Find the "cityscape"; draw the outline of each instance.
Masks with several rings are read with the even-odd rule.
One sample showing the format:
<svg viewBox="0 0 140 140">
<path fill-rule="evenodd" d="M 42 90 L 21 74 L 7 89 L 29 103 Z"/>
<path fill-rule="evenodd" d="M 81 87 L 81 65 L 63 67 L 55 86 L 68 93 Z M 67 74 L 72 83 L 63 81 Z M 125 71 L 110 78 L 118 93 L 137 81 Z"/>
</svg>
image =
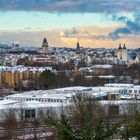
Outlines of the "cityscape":
<svg viewBox="0 0 140 140">
<path fill-rule="evenodd" d="M 140 35 L 140 0 L 118 0 L 114 1 L 108 0 L 76 0 L 18 0 L 0 0 L 0 15 L 1 19 L 0 26 L 0 133 L 0 140 L 140 140 L 140 43 L 139 39 Z"/>
</svg>

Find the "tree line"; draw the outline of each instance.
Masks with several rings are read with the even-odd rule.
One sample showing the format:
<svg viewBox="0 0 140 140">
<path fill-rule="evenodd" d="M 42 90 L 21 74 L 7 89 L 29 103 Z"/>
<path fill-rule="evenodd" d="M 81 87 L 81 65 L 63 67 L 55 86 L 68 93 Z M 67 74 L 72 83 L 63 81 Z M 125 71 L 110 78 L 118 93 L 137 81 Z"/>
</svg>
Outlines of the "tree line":
<svg viewBox="0 0 140 140">
<path fill-rule="evenodd" d="M 47 70 L 43 72 L 42 73 L 39 78 L 29 80 L 28 82 L 28 86 L 26 87 L 24 87 L 22 83 L 15 87 L 16 90 L 23 90 L 21 91 L 28 90 L 46 89 L 61 88 L 71 86 L 105 86 L 103 85 L 112 81 L 106 79 L 102 79 L 98 77 L 100 75 L 92 74 L 90 78 L 88 78 L 84 75 L 82 74 L 72 75 L 72 73 L 66 74 L 68 73 L 64 70 L 57 71 L 57 73 L 52 72 L 48 70 Z M 110 71 L 110 75 L 112 75 L 116 76 L 114 82 L 121 83 L 129 83 L 140 84 L 140 65 L 136 64 L 130 66 L 124 65 L 114 65 L 111 72 Z M 104 76 L 105 75 L 107 74 L 105 70 Z"/>
<path fill-rule="evenodd" d="M 39 83 L 39 89 L 44 89 L 61 88 L 71 86 L 95 86 L 104 85 L 105 83 L 105 81 L 101 79 L 100 79 L 96 76 L 92 77 L 91 79 L 87 79 L 84 75 L 80 74 L 79 74 L 75 76 L 70 77 L 64 72 L 60 72 L 56 74 L 55 74 L 50 71 L 44 71 L 41 75 L 39 79 L 37 80 L 41 81 Z"/>
</svg>

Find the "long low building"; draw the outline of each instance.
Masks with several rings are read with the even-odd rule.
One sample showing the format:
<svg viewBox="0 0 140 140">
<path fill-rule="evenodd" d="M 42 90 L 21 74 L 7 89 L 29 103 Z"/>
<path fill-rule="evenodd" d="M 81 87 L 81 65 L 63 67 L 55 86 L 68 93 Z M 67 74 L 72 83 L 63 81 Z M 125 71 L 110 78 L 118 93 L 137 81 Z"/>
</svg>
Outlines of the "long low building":
<svg viewBox="0 0 140 140">
<path fill-rule="evenodd" d="M 50 90 L 46 90 L 30 91 L 22 93 L 10 95 L 5 97 L 6 100 L 22 101 L 38 101 L 44 103 L 54 103 L 58 102 L 63 103 L 68 103 L 72 97 L 73 96 L 78 93 L 84 93 L 93 96 L 93 98 L 97 98 L 99 100 L 114 100 L 119 99 L 119 95 L 123 95 L 127 92 L 126 88 L 120 87 L 86 87 L 78 86 L 76 87 L 71 87 L 55 89 Z"/>
<path fill-rule="evenodd" d="M 18 120 L 28 119 L 39 118 L 41 117 L 42 113 L 47 114 L 45 113 L 53 114 L 55 117 L 55 115 L 59 115 L 60 113 L 60 108 L 62 107 L 62 103 L 54 103 L 56 104 L 52 103 L 43 103 L 36 101 L 29 101 L 21 102 L 10 100 L 4 100 L 0 101 L 0 121 L 3 121 L 7 116 L 8 118 L 9 114 L 14 113 L 14 114 Z M 63 108 L 64 107 L 67 105 L 63 104 Z"/>
<path fill-rule="evenodd" d="M 112 100 L 131 99 L 140 99 L 140 86 L 135 86 L 132 84 L 105 84 L 105 86 L 99 87 L 85 87 L 81 86 L 71 87 L 62 88 L 47 90 L 28 91 L 26 92 L 10 95 L 5 97 L 6 100 L 12 100 L 20 102 L 24 101 L 38 101 L 42 103 L 69 103 L 72 97 L 73 96 L 78 93 L 84 93 L 90 95 L 99 100 Z"/>
<path fill-rule="evenodd" d="M 79 94 L 85 94 L 89 95 L 95 99 L 97 99 L 103 106 L 108 107 L 109 104 L 110 106 L 113 113 L 115 107 L 115 112 L 123 114 L 123 112 L 127 110 L 126 109 L 127 104 L 134 106 L 134 104 L 136 100 L 132 100 L 138 98 L 133 98 L 140 94 L 140 86 L 135 86 L 132 84 L 108 84 L 106 85 L 102 87 L 85 87 L 81 86 L 71 87 L 62 88 L 49 90 L 44 90 L 30 91 L 11 95 L 7 96 L 2 100 L 0 102 L 0 118 L 3 119 L 5 114 L 10 110 L 14 110 L 18 119 L 22 118 L 23 119 L 30 119 L 38 117 L 40 117 L 40 112 L 54 112 L 55 115 L 59 115 L 59 113 L 62 107 L 67 107 L 71 104 L 72 98 L 72 97 L 78 93 Z M 139 99 L 136 103 L 140 103 Z"/>
</svg>

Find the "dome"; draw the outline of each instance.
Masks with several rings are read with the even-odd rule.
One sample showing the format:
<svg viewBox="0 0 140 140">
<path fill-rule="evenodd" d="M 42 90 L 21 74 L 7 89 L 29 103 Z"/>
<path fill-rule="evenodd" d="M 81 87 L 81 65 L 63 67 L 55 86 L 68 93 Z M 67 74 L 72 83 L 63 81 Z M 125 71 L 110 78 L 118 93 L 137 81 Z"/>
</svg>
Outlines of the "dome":
<svg viewBox="0 0 140 140">
<path fill-rule="evenodd" d="M 46 43 L 47 41 L 46 37 L 45 39 L 44 37 L 43 42 Z"/>
</svg>

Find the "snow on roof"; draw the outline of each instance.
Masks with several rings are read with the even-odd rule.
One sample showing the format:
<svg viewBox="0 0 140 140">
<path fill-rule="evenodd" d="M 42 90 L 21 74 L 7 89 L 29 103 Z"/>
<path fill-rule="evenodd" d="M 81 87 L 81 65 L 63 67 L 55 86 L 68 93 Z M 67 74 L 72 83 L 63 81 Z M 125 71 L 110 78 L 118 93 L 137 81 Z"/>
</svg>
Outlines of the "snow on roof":
<svg viewBox="0 0 140 140">
<path fill-rule="evenodd" d="M 127 93 L 126 92 L 128 87 L 130 87 L 134 84 L 106 84 L 106 86 L 101 87 L 85 87 L 81 86 L 71 87 L 62 88 L 49 90 L 41 90 L 24 92 L 24 93 L 10 95 L 5 97 L 5 99 L 0 101 L 0 109 L 17 108 L 21 108 L 21 106 L 24 108 L 30 108 L 55 107 L 61 107 L 63 104 L 63 106 L 68 105 L 71 97 L 77 93 L 86 93 L 93 96 L 93 97 L 98 98 L 105 96 L 109 94 L 120 94 L 120 97 L 123 99 L 128 99 L 128 100 L 133 98 L 133 96 L 131 96 Z M 140 86 L 133 86 L 133 88 L 137 87 L 140 88 Z M 127 94 L 124 94 L 125 93 Z"/>
<path fill-rule="evenodd" d="M 14 105 L 15 103 L 19 103 L 17 101 L 9 100 L 1 100 L 0 103 L 0 109 L 8 109 Z"/>
<path fill-rule="evenodd" d="M 29 71 L 35 72 L 38 71 L 42 72 L 46 70 L 47 68 L 47 70 L 51 70 L 53 68 L 49 67 L 26 67 L 22 65 L 20 65 L 18 66 L 11 67 L 7 66 L 0 66 L 0 72 L 7 71 L 14 72 L 18 71 L 19 72 L 23 72 L 28 70 Z"/>
<path fill-rule="evenodd" d="M 102 96 L 107 96 L 107 92 L 97 92 L 92 94 L 95 98 L 104 97 Z"/>
<path fill-rule="evenodd" d="M 90 87 L 78 86 L 74 86 L 72 87 L 68 87 L 55 89 L 55 90 L 62 91 L 77 91 L 86 90 L 90 89 Z"/>
<path fill-rule="evenodd" d="M 10 99 L 19 100 L 24 99 L 29 100 L 27 99 L 33 100 L 31 99 L 35 100 L 37 99 L 41 101 L 42 100 L 44 101 L 45 99 L 50 100 L 48 99 L 53 100 L 63 100 L 63 101 L 67 100 L 77 93 L 86 93 L 92 95 L 96 97 L 106 96 L 108 93 L 111 94 L 120 94 L 120 92 L 125 90 L 125 88 L 121 87 L 86 87 L 78 86 L 76 87 L 70 87 L 55 89 L 49 90 L 45 90 L 31 91 L 25 92 L 23 93 L 10 95 L 5 97 L 5 99 L 9 99 L 12 100 Z"/>
<path fill-rule="evenodd" d="M 22 102 L 18 101 L 8 100 L 4 99 L 6 100 L 0 101 L 0 109 L 14 109 L 25 108 L 29 108 L 27 109 L 32 108 L 44 108 L 59 107 L 66 106 L 66 104 L 62 103 L 44 103 L 37 101 L 28 101 Z"/>
<path fill-rule="evenodd" d="M 64 99 L 71 97 L 75 92 L 75 94 L 81 91 L 87 91 L 91 89 L 92 88 L 86 87 L 78 86 L 76 87 L 71 87 L 63 88 L 48 90 L 44 90 L 30 91 L 22 93 L 10 95 L 5 97 L 6 98 L 21 98 L 26 99 L 24 98 L 36 99 L 40 98 L 41 99 L 59 99 L 66 100 Z"/>
<path fill-rule="evenodd" d="M 134 100 L 105 100 L 103 101 L 99 101 L 99 103 L 101 103 L 103 105 L 126 105 L 134 103 L 140 103 L 140 100 L 137 100 L 137 102 Z"/>
<path fill-rule="evenodd" d="M 92 68 L 102 68 L 106 69 L 111 68 L 114 66 L 112 65 L 93 65 Z"/>
<path fill-rule="evenodd" d="M 17 103 L 17 101 L 9 100 L 0 100 L 0 106 L 3 105 L 7 105 Z"/>
<path fill-rule="evenodd" d="M 111 93 L 112 92 L 125 90 L 127 88 L 119 87 L 92 87 L 92 91 L 99 92 L 107 92 Z"/>
<path fill-rule="evenodd" d="M 105 84 L 105 87 L 134 87 L 134 84 L 130 84 L 120 83 L 111 83 L 109 84 Z"/>
<path fill-rule="evenodd" d="M 121 99 L 125 99 L 129 100 L 130 99 L 134 99 L 134 96 L 128 95 L 121 95 Z"/>
<path fill-rule="evenodd" d="M 99 76 L 99 78 L 108 79 L 112 79 L 116 77 L 117 76 L 110 75 L 106 75 L 108 76 Z"/>
</svg>

